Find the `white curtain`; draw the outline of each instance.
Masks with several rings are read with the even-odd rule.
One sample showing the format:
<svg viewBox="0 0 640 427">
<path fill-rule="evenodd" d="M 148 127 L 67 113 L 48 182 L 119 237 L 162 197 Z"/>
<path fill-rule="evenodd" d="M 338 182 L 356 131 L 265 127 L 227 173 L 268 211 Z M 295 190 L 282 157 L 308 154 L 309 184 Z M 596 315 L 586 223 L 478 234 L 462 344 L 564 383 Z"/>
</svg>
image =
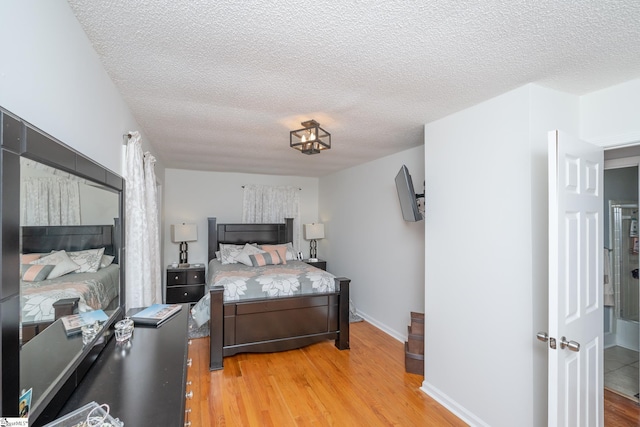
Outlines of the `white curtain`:
<svg viewBox="0 0 640 427">
<path fill-rule="evenodd" d="M 148 153 L 143 156 L 139 132 L 130 132 L 131 136 L 127 144 L 125 160 L 126 198 L 126 308 L 143 307 L 162 302 L 159 237 L 156 180 L 154 169 L 155 158 Z"/>
<path fill-rule="evenodd" d="M 28 226 L 67 225 L 76 225 L 81 224 L 79 183 L 65 178 L 49 178 L 29 177 L 22 182 L 22 196 L 22 215 L 21 224 Z"/>
<path fill-rule="evenodd" d="M 245 185 L 243 196 L 243 217 L 242 221 L 245 223 L 282 223 L 285 218 L 294 218 L 293 242 L 292 243 L 296 252 L 300 250 L 299 240 L 300 238 L 300 224 L 299 189 L 294 187 L 283 186 Z"/>
</svg>

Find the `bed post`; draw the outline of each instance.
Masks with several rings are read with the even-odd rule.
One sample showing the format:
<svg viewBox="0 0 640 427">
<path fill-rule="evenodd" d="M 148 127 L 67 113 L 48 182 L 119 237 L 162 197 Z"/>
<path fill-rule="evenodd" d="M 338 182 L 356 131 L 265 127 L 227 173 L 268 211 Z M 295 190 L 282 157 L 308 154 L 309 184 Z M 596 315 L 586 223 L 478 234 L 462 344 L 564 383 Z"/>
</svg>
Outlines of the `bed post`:
<svg viewBox="0 0 640 427">
<path fill-rule="evenodd" d="M 285 233 L 284 240 L 282 240 L 282 243 L 293 242 L 293 223 L 294 219 L 292 218 L 285 218 Z"/>
<path fill-rule="evenodd" d="M 224 319 L 224 311 L 223 300 L 224 286 L 212 286 L 210 290 L 210 319 L 209 323 L 210 333 L 210 370 L 219 370 L 223 368 L 223 347 L 224 339 L 223 335 L 224 327 L 223 323 Z"/>
<path fill-rule="evenodd" d="M 340 293 L 339 296 L 339 332 L 335 342 L 336 347 L 341 350 L 349 349 L 349 338 L 350 330 L 349 332 L 350 322 L 349 316 L 350 310 L 350 304 L 349 291 L 350 279 L 342 277 L 335 279 L 338 283 Z"/>
<path fill-rule="evenodd" d="M 215 253 L 218 249 L 216 218 L 217 217 L 208 217 L 208 251 L 207 266 L 209 261 L 215 258 Z"/>
</svg>

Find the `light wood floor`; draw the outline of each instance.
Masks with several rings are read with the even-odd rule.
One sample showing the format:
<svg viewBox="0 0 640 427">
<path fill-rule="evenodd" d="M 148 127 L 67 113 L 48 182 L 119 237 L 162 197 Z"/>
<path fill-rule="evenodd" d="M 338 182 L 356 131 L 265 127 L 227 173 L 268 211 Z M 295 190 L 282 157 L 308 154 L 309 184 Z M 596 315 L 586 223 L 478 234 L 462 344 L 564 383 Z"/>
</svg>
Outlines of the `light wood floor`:
<svg viewBox="0 0 640 427">
<path fill-rule="evenodd" d="M 419 389 L 423 376 L 404 373 L 404 345 L 366 322 L 351 324 L 351 351 L 338 351 L 331 340 L 302 349 L 272 354 L 245 354 L 224 358 L 224 370 L 211 372 L 208 368 L 208 338 L 194 339 L 189 350 L 193 363 L 188 372 L 188 389 L 193 390 L 193 398 L 187 401 L 187 407 L 192 411 L 187 415 L 192 427 L 217 426 L 407 426 L 464 426 L 465 424 Z M 640 426 L 640 406 L 605 390 L 605 427 Z"/>
</svg>

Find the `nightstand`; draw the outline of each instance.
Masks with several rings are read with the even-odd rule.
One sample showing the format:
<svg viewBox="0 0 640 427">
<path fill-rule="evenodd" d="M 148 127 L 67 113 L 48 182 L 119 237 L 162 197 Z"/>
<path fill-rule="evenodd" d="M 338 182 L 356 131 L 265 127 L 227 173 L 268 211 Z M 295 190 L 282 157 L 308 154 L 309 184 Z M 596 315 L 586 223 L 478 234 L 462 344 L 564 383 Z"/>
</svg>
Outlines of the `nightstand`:
<svg viewBox="0 0 640 427">
<path fill-rule="evenodd" d="M 167 267 L 166 286 L 166 301 L 168 304 L 179 303 L 196 303 L 204 296 L 205 290 L 205 266 L 192 267 L 184 268 L 177 268 Z"/>
<path fill-rule="evenodd" d="M 303 262 L 304 262 L 315 267 L 326 271 L 327 263 L 327 262 L 321 259 L 319 259 L 316 261 L 311 261 L 308 259 L 304 259 Z"/>
</svg>

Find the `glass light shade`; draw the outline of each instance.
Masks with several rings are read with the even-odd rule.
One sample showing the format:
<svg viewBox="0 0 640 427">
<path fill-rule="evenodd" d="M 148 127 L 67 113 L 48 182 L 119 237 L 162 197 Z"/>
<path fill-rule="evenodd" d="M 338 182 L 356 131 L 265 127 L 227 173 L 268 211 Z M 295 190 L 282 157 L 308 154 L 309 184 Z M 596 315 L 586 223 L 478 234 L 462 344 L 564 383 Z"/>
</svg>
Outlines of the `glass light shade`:
<svg viewBox="0 0 640 427">
<path fill-rule="evenodd" d="M 322 150 L 331 149 L 331 134 L 320 127 L 319 123 L 314 120 L 309 120 L 301 123 L 304 128 L 296 130 L 290 132 L 290 147 L 298 150 L 305 154 L 310 155 L 320 153 Z"/>
</svg>

